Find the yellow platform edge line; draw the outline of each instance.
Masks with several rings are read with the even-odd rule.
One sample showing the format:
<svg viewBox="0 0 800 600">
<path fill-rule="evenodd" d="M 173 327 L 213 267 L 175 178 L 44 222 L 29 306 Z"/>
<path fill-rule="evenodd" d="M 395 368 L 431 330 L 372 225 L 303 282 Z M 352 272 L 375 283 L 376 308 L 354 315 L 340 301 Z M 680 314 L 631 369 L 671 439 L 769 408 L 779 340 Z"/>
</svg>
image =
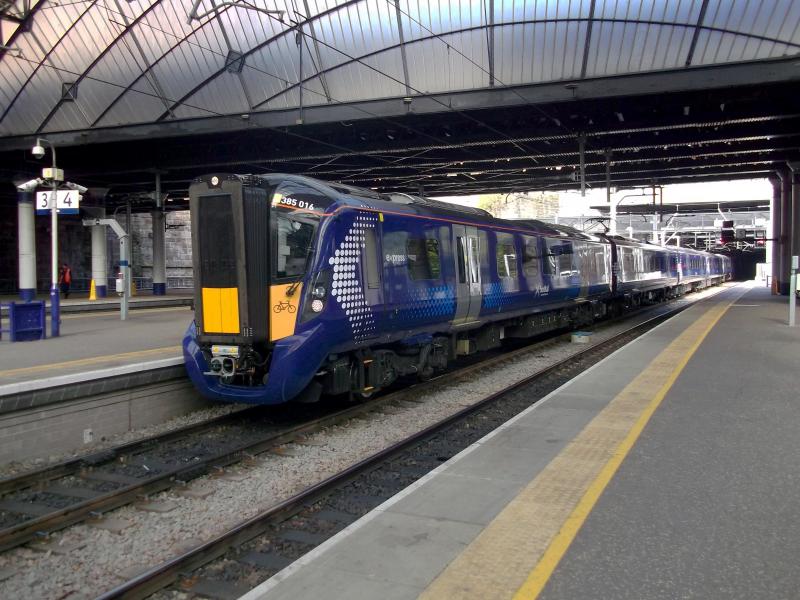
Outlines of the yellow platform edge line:
<svg viewBox="0 0 800 600">
<path fill-rule="evenodd" d="M 118 319 L 120 312 L 118 308 L 117 309 L 101 310 L 93 310 L 75 314 L 60 315 L 61 321 L 96 317 L 98 318 L 112 316 Z M 187 311 L 191 308 L 187 305 L 177 305 L 177 306 L 154 308 L 149 308 L 145 306 L 139 306 L 129 307 L 129 313 L 146 311 L 147 314 L 152 314 L 164 312 Z"/>
<path fill-rule="evenodd" d="M 603 467 L 566 520 L 557 535 L 550 543 L 542 557 L 513 597 L 513 600 L 536 600 L 540 594 L 607 486 L 630 451 L 633 447 L 651 418 L 690 360 L 707 336 L 735 301 L 734 299 L 723 306 L 712 307 L 709 311 L 718 310 L 717 314 L 679 361 L 667 379 L 645 409 L 629 432 Z"/>
<path fill-rule="evenodd" d="M 138 356 L 143 356 L 151 354 L 165 353 L 169 351 L 176 352 L 178 356 L 182 350 L 182 346 L 168 346 L 166 347 L 156 348 L 111 355 L 91 357 L 58 363 L 32 366 L 2 371 L 0 371 L 0 378 L 4 377 L 8 377 L 24 373 L 40 371 L 56 368 L 66 368 L 100 363 Z"/>
</svg>

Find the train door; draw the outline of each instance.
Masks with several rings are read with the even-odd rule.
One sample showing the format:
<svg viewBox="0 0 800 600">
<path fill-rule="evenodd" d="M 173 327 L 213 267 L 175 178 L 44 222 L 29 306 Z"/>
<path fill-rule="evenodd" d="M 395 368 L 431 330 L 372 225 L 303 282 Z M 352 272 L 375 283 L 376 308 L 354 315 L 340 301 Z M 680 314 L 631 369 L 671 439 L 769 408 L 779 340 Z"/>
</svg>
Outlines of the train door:
<svg viewBox="0 0 800 600">
<path fill-rule="evenodd" d="M 456 280 L 456 307 L 454 324 L 469 323 L 478 319 L 482 301 L 481 288 L 480 245 L 477 227 L 453 225 L 452 229 Z"/>
<path fill-rule="evenodd" d="M 364 297 L 375 322 L 375 327 L 364 332 L 367 338 L 378 337 L 379 333 L 384 331 L 384 314 L 385 306 L 384 302 L 383 281 L 382 223 L 376 219 L 373 227 L 362 228 L 364 237 L 361 255 L 362 263 L 362 281 Z"/>
</svg>

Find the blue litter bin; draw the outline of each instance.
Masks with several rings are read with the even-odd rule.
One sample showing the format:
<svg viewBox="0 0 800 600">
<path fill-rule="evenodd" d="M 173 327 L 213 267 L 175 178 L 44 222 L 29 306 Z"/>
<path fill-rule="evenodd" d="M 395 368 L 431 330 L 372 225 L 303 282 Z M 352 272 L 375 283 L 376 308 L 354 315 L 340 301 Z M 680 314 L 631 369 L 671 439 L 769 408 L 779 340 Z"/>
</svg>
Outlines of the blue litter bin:
<svg viewBox="0 0 800 600">
<path fill-rule="evenodd" d="M 0 328 L 0 337 L 4 331 L 9 332 L 9 337 L 11 342 L 36 340 L 45 339 L 46 333 L 45 303 L 41 301 L 18 304 L 13 302 L 8 304 L 9 327 L 4 329 Z"/>
</svg>

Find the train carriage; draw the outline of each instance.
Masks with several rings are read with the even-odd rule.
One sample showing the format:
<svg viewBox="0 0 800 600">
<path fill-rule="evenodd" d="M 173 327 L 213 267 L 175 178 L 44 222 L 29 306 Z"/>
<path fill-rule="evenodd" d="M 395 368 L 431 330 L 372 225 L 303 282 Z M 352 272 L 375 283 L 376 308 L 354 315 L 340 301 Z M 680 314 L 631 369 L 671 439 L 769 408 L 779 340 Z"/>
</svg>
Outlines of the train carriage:
<svg viewBox="0 0 800 600">
<path fill-rule="evenodd" d="M 681 272 L 693 279 L 696 255 L 704 260 L 698 278 L 713 270 L 704 253 L 688 253 L 619 238 L 596 236 L 536 221 L 495 219 L 483 211 L 401 194 L 391 195 L 289 175 L 242 176 L 219 174 L 196 179 L 190 189 L 196 281 L 195 318 L 184 339 L 184 355 L 190 378 L 205 395 L 218 400 L 269 404 L 318 400 L 322 394 L 367 396 L 405 374 L 429 377 L 455 357 L 498 347 L 504 338 L 529 337 L 560 328 L 583 325 L 636 302 L 652 300 L 681 289 Z"/>
</svg>

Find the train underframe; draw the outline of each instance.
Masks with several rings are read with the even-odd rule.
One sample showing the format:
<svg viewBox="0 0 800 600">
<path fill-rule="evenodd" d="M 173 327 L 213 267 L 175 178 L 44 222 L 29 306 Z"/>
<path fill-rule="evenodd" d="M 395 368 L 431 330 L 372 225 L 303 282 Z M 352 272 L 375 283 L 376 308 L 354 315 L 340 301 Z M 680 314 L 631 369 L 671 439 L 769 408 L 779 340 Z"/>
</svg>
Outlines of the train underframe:
<svg viewBox="0 0 800 600">
<path fill-rule="evenodd" d="M 722 283 L 723 277 L 645 290 L 632 289 L 616 296 L 588 300 L 571 306 L 495 321 L 464 332 L 430 334 L 422 343 L 399 343 L 383 346 L 363 348 L 349 352 L 329 356 L 311 383 L 295 401 L 302 402 L 316 402 L 323 396 L 341 396 L 347 394 L 352 401 L 364 399 L 389 386 L 401 377 L 412 376 L 425 380 L 446 369 L 449 363 L 460 357 L 499 348 L 506 339 L 533 338 L 558 331 L 566 331 L 588 326 L 599 320 L 620 315 L 633 308 L 660 303 L 706 287 Z"/>
</svg>

